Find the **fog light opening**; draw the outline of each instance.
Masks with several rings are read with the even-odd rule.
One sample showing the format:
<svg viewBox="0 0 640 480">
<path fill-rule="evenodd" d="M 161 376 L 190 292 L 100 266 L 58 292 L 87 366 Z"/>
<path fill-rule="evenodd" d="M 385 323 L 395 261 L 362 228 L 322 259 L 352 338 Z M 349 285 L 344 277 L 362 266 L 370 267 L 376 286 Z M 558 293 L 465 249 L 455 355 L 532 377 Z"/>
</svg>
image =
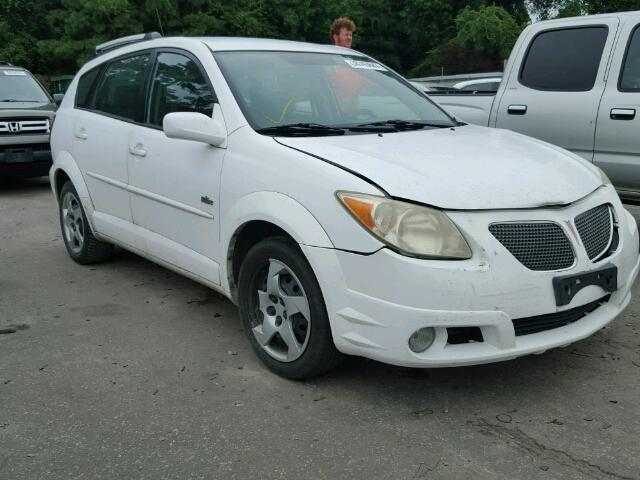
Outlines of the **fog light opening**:
<svg viewBox="0 0 640 480">
<path fill-rule="evenodd" d="M 410 350 L 415 353 L 421 353 L 428 349 L 433 343 L 435 339 L 435 329 L 432 327 L 426 327 L 417 330 L 409 337 L 408 343 Z"/>
</svg>

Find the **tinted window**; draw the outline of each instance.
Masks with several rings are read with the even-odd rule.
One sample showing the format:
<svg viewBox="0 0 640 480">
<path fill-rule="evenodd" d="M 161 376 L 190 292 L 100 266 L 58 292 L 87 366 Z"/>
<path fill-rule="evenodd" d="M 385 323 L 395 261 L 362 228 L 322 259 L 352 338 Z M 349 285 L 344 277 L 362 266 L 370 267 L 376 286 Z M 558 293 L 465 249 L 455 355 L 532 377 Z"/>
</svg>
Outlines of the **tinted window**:
<svg viewBox="0 0 640 480">
<path fill-rule="evenodd" d="M 172 112 L 197 112 L 211 117 L 215 101 L 215 97 L 198 65 L 186 56 L 174 53 L 160 53 L 157 58 L 156 66 L 154 71 L 147 113 L 146 123 L 162 127 L 162 122 L 165 115 Z"/>
<path fill-rule="evenodd" d="M 91 70 L 82 75 L 79 80 L 76 95 L 76 107 L 83 108 L 89 108 L 92 106 L 88 103 L 92 100 L 90 94 L 92 92 L 92 88 L 95 82 L 97 76 L 100 70 L 100 67 Z"/>
<path fill-rule="evenodd" d="M 145 69 L 149 61 L 149 54 L 144 54 L 116 60 L 109 64 L 101 78 L 96 91 L 95 110 L 135 121 L 139 119 L 140 107 L 144 101 L 142 95 Z"/>
<path fill-rule="evenodd" d="M 640 91 L 640 28 L 636 27 L 629 45 L 623 67 L 620 84 L 620 89 L 627 91 Z"/>
<path fill-rule="evenodd" d="M 540 34 L 535 37 L 526 56 L 520 75 L 520 80 L 523 85 L 540 90 L 565 91 L 590 91 L 594 86 L 608 31 L 607 27 L 589 27 L 582 28 L 547 31 Z"/>
</svg>

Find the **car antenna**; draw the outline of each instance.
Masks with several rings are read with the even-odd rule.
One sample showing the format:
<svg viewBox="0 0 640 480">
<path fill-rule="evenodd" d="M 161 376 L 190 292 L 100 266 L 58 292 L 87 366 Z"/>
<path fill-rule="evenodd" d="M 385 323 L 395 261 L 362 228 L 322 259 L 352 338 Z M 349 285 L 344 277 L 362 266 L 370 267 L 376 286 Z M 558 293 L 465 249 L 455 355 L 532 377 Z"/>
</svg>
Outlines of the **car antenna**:
<svg viewBox="0 0 640 480">
<path fill-rule="evenodd" d="M 164 37 L 164 33 L 160 17 L 159 12 L 157 7 L 155 8 L 156 12 L 157 18 L 159 25 L 160 31 L 163 37 Z"/>
</svg>

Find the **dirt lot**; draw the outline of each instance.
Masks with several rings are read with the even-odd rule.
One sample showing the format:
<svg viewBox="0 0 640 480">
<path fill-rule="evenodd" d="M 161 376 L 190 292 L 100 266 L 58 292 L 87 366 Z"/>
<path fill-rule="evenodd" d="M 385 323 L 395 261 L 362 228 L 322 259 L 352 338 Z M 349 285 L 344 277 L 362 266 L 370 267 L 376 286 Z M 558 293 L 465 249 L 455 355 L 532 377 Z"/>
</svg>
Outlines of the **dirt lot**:
<svg viewBox="0 0 640 480">
<path fill-rule="evenodd" d="M 329 375 L 302 384 L 284 380 L 262 368 L 248 346 L 233 305 L 210 290 L 120 249 L 111 262 L 84 268 L 68 259 L 59 231 L 56 205 L 45 180 L 16 181 L 0 186 L 0 330 L 16 332 L 0 334 L 0 479 L 192 479 L 305 478 L 430 479 L 640 479 L 640 334 L 638 285 L 631 306 L 612 324 L 589 339 L 562 349 L 501 364 L 456 369 L 410 370 L 354 358 Z M 640 208 L 628 207 L 638 219 Z"/>
</svg>

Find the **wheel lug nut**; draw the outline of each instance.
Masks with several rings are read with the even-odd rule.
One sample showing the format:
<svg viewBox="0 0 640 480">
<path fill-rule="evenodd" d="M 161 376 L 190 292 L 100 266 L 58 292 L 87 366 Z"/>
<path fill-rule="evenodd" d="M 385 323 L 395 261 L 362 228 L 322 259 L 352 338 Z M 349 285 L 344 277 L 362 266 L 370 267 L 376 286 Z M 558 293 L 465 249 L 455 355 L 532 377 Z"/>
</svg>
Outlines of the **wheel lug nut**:
<svg viewBox="0 0 640 480">
<path fill-rule="evenodd" d="M 270 306 L 268 307 L 267 308 L 267 313 L 270 317 L 271 316 L 275 315 L 276 311 L 275 307 L 271 306 Z"/>
<path fill-rule="evenodd" d="M 276 326 L 278 326 L 279 327 L 282 323 L 282 317 L 278 316 L 276 319 Z"/>
</svg>

